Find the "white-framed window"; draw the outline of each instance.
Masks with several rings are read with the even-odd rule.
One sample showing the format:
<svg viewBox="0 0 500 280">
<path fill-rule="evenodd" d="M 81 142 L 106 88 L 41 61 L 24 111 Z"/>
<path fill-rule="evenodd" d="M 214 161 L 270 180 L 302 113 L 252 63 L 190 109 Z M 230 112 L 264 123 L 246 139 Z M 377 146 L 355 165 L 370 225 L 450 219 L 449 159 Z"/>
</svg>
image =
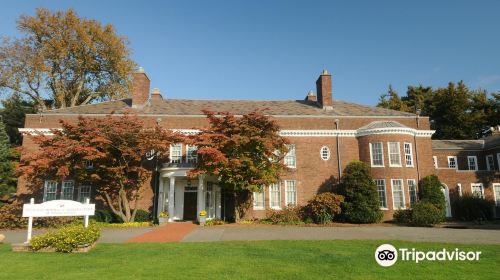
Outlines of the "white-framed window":
<svg viewBox="0 0 500 280">
<path fill-rule="evenodd" d="M 265 208 L 265 194 L 264 187 L 259 191 L 261 192 L 253 192 L 253 209 L 256 210 L 264 210 Z"/>
<path fill-rule="evenodd" d="M 450 168 L 457 169 L 458 165 L 457 164 L 457 157 L 455 156 L 449 156 L 447 157 L 448 161 L 448 168 Z"/>
<path fill-rule="evenodd" d="M 409 197 L 410 199 L 410 207 L 414 207 L 413 206 L 417 201 L 417 193 L 416 180 L 414 179 L 408 179 L 407 181 Z"/>
<path fill-rule="evenodd" d="M 197 163 L 197 146 L 191 145 L 186 145 L 186 162 L 189 163 Z"/>
<path fill-rule="evenodd" d="M 383 147 L 382 142 L 375 142 L 369 144 L 370 148 L 371 166 L 374 167 L 384 167 L 383 151 Z"/>
<path fill-rule="evenodd" d="M 500 183 L 494 183 L 493 186 L 493 190 L 494 194 L 495 204 L 496 206 L 500 206 Z"/>
<path fill-rule="evenodd" d="M 413 161 L 413 157 L 412 144 L 410 143 L 404 143 L 404 147 L 405 161 L 406 167 L 412 167 L 414 166 Z"/>
<path fill-rule="evenodd" d="M 170 162 L 173 163 L 181 163 L 182 161 L 182 145 L 181 143 L 177 143 L 175 144 L 171 144 L 170 149 Z"/>
<path fill-rule="evenodd" d="M 92 160 L 85 160 L 84 163 L 84 167 L 87 169 L 93 169 L 94 165 Z"/>
<path fill-rule="evenodd" d="M 482 183 L 472 183 L 471 186 L 471 192 L 473 196 L 485 199 L 484 194 L 484 188 Z"/>
<path fill-rule="evenodd" d="M 79 202 L 84 203 L 86 202 L 86 198 L 91 198 L 91 186 L 89 185 L 80 185 L 79 188 L 78 196 L 78 200 Z"/>
<path fill-rule="evenodd" d="M 269 199 L 270 207 L 270 208 L 275 209 L 280 209 L 281 207 L 281 203 L 280 205 L 281 200 L 281 196 L 280 187 L 278 183 L 274 183 L 276 184 L 271 184 L 269 187 L 270 201 Z"/>
<path fill-rule="evenodd" d="M 46 201 L 56 200 L 57 192 L 57 185 L 58 185 L 57 181 L 50 180 L 46 180 L 44 186 L 44 192 L 43 199 L 44 203 Z"/>
<path fill-rule="evenodd" d="M 438 163 L 437 156 L 433 156 L 433 164 L 435 169 L 438 169 Z"/>
<path fill-rule="evenodd" d="M 322 159 L 326 161 L 327 160 L 330 158 L 330 150 L 327 146 L 323 146 L 320 150 L 320 155 Z"/>
<path fill-rule="evenodd" d="M 391 182 L 393 201 L 393 209 L 405 209 L 405 201 L 403 185 L 403 180 L 401 179 L 392 179 Z"/>
<path fill-rule="evenodd" d="M 375 184 L 376 184 L 380 202 L 380 208 L 383 209 L 387 209 L 386 189 L 385 179 L 374 179 Z"/>
<path fill-rule="evenodd" d="M 487 155 L 486 158 L 487 170 L 495 170 L 494 162 L 494 158 L 493 155 Z"/>
<path fill-rule="evenodd" d="M 73 200 L 74 190 L 74 181 L 70 180 L 66 181 L 62 181 L 61 199 L 64 200 Z"/>
<path fill-rule="evenodd" d="M 478 170 L 477 159 L 477 157 L 475 156 L 467 156 L 468 162 L 468 166 L 469 170 Z"/>
<path fill-rule="evenodd" d="M 400 143 L 398 142 L 388 142 L 389 160 L 389 166 L 392 167 L 401 167 L 401 162 L 400 147 Z"/>
<path fill-rule="evenodd" d="M 297 204 L 297 196 L 296 181 L 294 180 L 285 180 L 285 205 L 288 206 L 296 206 Z"/>
<path fill-rule="evenodd" d="M 284 158 L 284 164 L 288 167 L 295 168 L 296 166 L 296 149 L 294 144 L 288 144 L 287 147 L 288 151 Z"/>
</svg>

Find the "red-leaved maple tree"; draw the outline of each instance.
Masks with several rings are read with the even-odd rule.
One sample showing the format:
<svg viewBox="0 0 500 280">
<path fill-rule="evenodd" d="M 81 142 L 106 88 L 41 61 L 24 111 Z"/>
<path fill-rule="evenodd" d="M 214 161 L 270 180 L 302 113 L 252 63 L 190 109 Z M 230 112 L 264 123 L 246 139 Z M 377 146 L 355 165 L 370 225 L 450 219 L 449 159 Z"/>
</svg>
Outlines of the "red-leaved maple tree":
<svg viewBox="0 0 500 280">
<path fill-rule="evenodd" d="M 27 153 L 23 156 L 18 170 L 26 176 L 30 188 L 35 191 L 43 186 L 43 180 L 58 180 L 71 179 L 78 183 L 90 184 L 97 194 L 101 196 L 112 211 L 126 223 L 134 220 L 137 209 L 137 202 L 141 195 L 141 186 L 151 174 L 151 169 L 146 167 L 146 153 L 154 149 L 160 163 L 167 161 L 170 144 L 176 142 L 182 142 L 183 136 L 157 126 L 147 127 L 137 116 L 129 114 L 118 116 L 109 115 L 102 118 L 79 117 L 75 125 L 61 120 L 62 130 L 52 130 L 54 135 L 37 135 L 31 137 L 40 149 L 33 153 Z M 92 162 L 93 168 L 88 167 L 88 161 Z"/>
<path fill-rule="evenodd" d="M 235 217 L 237 221 L 243 217 L 251 202 L 251 192 L 256 191 L 261 191 L 263 187 L 277 182 L 281 174 L 286 168 L 282 161 L 287 149 L 285 145 L 289 142 L 278 134 L 280 129 L 275 121 L 264 115 L 261 110 L 254 111 L 240 117 L 235 116 L 228 112 L 222 112 L 218 113 L 205 110 L 204 114 L 208 117 L 209 127 L 201 129 L 200 133 L 191 137 L 191 141 L 198 147 L 199 160 L 196 168 L 189 173 L 190 177 L 202 174 L 208 174 L 218 177 L 220 185 L 228 191 L 234 193 L 235 201 Z"/>
</svg>

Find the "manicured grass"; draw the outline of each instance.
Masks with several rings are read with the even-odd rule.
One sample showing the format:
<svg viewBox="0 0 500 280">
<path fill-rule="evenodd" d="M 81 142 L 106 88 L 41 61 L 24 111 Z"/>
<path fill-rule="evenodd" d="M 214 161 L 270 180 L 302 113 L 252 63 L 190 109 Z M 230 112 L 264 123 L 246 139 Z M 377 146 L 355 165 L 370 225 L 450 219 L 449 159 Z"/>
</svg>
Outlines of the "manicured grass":
<svg viewBox="0 0 500 280">
<path fill-rule="evenodd" d="M 172 243 L 168 244 L 99 244 L 92 252 L 85 254 L 43 253 L 15 253 L 10 251 L 10 245 L 0 245 L 0 279 L 229 279 L 456 279 L 500 279 L 500 245 L 474 245 L 426 243 L 416 243 L 396 241 L 259 241 L 253 242 Z M 415 248 L 419 250 L 440 250 L 444 248 L 465 250 L 482 251 L 481 260 L 476 262 L 461 261 L 431 262 L 427 261 L 419 263 L 398 261 L 394 266 L 386 268 L 378 266 L 374 259 L 374 250 L 382 243 L 389 243 L 397 247 Z"/>
</svg>

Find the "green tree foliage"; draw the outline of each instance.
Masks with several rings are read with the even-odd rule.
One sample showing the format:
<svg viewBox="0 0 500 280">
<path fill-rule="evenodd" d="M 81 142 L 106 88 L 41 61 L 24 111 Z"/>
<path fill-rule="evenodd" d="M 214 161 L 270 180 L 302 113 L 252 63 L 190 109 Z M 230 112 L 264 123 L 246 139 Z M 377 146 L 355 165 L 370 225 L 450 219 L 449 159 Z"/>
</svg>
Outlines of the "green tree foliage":
<svg viewBox="0 0 500 280">
<path fill-rule="evenodd" d="M 192 141 L 198 148 L 197 152 L 200 157 L 196 168 L 190 172 L 191 176 L 202 174 L 207 174 L 219 177 L 219 184 L 228 191 L 233 193 L 235 198 L 235 216 L 237 220 L 243 217 L 251 202 L 251 192 L 260 191 L 263 187 L 277 182 L 281 174 L 286 168 L 282 161 L 287 150 L 285 145 L 289 142 L 279 135 L 279 128 L 278 124 L 260 111 L 254 111 L 239 117 L 233 115 L 227 112 L 216 113 L 211 111 L 204 111 L 209 121 L 209 127 L 201 130 L 199 134 L 193 136 Z"/>
<path fill-rule="evenodd" d="M 418 186 L 419 188 L 419 201 L 431 203 L 434 206 L 441 211 L 442 220 L 444 220 L 446 212 L 446 204 L 444 195 L 442 191 L 442 184 L 439 179 L 436 175 L 430 175 L 421 179 Z"/>
<path fill-rule="evenodd" d="M 380 208 L 380 203 L 377 188 L 372 178 L 369 167 L 364 162 L 358 161 L 352 161 L 346 168 L 343 176 L 339 185 L 339 194 L 343 195 L 345 199 L 342 205 L 342 216 L 347 222 L 356 223 L 374 223 L 379 222 L 382 218 L 383 214 Z"/>
<path fill-rule="evenodd" d="M 14 175 L 14 168 L 12 160 L 12 150 L 9 142 L 9 138 L 5 130 L 4 122 L 0 122 L 0 201 L 5 200 L 13 193 L 15 193 L 16 189 L 16 179 Z"/>
<path fill-rule="evenodd" d="M 123 96 L 128 93 L 130 85 L 130 74 L 134 67 L 133 61 L 129 58 L 130 52 L 128 48 L 126 39 L 116 34 L 114 27 L 110 25 L 103 25 L 96 21 L 79 17 L 74 10 L 52 12 L 43 8 L 38 8 L 35 16 L 22 15 L 17 22 L 18 29 L 23 36 L 19 38 L 8 38 L 0 42 L 0 89 L 12 93 L 18 93 L 32 100 L 39 109 L 43 110 L 50 109 L 46 102 L 47 98 L 52 101 L 53 108 L 60 108 L 76 106 Z"/>
<path fill-rule="evenodd" d="M 461 81 L 457 83 L 449 83 L 447 87 L 439 88 L 434 89 L 430 87 L 418 86 L 409 86 L 405 96 L 400 98 L 390 85 L 388 93 L 381 96 L 380 100 L 377 106 L 390 109 L 413 113 L 419 112 L 424 116 L 429 116 L 431 122 L 431 126 L 436 132 L 433 136 L 434 139 L 474 139 L 484 136 L 484 132 L 490 127 L 500 124 L 500 94 L 496 93 L 489 94 L 484 90 L 480 89 L 476 90 L 472 90 Z"/>
<path fill-rule="evenodd" d="M 3 108 L 0 113 L 2 120 L 5 125 L 5 129 L 10 139 L 10 143 L 14 146 L 20 146 L 22 143 L 22 137 L 18 130 L 20 128 L 24 127 L 25 115 L 28 114 L 35 113 L 33 103 L 23 100 L 19 94 L 13 94 L 11 97 L 2 101 Z"/>
</svg>

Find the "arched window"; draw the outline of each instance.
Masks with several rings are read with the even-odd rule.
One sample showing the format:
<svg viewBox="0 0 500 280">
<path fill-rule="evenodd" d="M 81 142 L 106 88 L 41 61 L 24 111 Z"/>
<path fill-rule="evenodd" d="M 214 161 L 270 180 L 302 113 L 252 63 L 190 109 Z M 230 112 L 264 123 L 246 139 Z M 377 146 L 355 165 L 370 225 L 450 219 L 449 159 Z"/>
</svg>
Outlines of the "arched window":
<svg viewBox="0 0 500 280">
<path fill-rule="evenodd" d="M 320 150 L 320 155 L 322 159 L 326 161 L 327 160 L 330 158 L 330 150 L 327 146 L 323 146 Z"/>
</svg>

